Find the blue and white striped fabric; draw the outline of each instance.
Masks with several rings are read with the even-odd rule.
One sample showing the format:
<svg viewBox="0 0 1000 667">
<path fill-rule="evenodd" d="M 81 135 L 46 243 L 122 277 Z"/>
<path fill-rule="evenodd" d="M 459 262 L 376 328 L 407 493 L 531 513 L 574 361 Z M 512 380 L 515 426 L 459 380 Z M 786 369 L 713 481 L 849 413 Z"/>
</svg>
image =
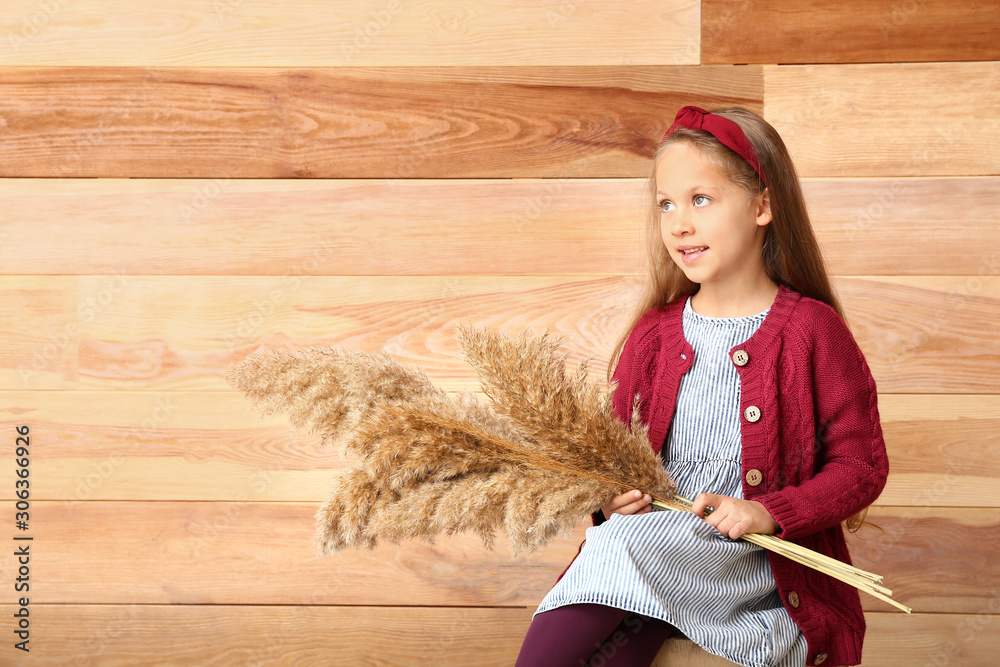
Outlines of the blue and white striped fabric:
<svg viewBox="0 0 1000 667">
<path fill-rule="evenodd" d="M 627 516 L 616 514 L 599 526 L 588 529 L 580 555 L 541 603 L 536 613 L 575 603 L 596 603 L 615 607 L 667 621 L 706 650 L 745 667 L 802 667 L 807 659 L 807 642 L 781 603 L 764 549 L 741 540 L 729 540 L 693 513 L 666 511 Z M 688 300 L 683 315 L 683 333 L 695 351 L 694 365 L 681 380 L 676 411 L 665 451 L 665 464 L 681 495 L 692 499 L 702 491 L 742 497 L 740 432 L 739 427 L 740 383 L 738 373 L 729 359 L 729 349 L 747 340 L 762 323 L 768 311 L 741 318 L 711 318 L 694 313 Z"/>
</svg>

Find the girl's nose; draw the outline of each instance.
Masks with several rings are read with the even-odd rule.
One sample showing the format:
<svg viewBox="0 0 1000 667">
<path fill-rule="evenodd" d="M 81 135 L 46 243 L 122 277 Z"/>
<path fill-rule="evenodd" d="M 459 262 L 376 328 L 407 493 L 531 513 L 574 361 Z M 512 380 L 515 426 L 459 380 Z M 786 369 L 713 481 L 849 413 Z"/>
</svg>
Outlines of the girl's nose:
<svg viewBox="0 0 1000 667">
<path fill-rule="evenodd" d="M 690 215 L 685 209 L 679 209 L 674 213 L 671 225 L 671 233 L 676 236 L 678 236 L 693 232 L 690 219 Z"/>
</svg>

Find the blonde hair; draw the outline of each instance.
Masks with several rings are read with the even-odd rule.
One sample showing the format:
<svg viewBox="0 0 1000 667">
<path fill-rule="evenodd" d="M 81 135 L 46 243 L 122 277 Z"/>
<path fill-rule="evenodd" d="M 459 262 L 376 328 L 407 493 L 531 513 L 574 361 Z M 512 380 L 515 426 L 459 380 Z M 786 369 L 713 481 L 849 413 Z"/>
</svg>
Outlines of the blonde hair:
<svg viewBox="0 0 1000 667">
<path fill-rule="evenodd" d="M 670 257 L 660 234 L 660 212 L 656 202 L 656 169 L 664 153 L 676 143 L 685 142 L 699 148 L 704 156 L 732 181 L 744 189 L 751 200 L 767 190 L 773 219 L 766 227 L 761 256 L 767 275 L 773 282 L 830 305 L 843 320 L 844 315 L 838 298 L 833 289 L 811 225 L 794 165 L 783 141 L 775 129 L 760 116 L 746 109 L 735 107 L 710 111 L 737 124 L 744 133 L 757 155 L 761 170 L 760 176 L 747 161 L 706 131 L 678 127 L 657 149 L 647 180 L 647 217 L 646 232 L 648 276 L 643 292 L 612 352 L 606 375 L 610 381 L 626 340 L 643 314 L 652 308 L 660 308 L 673 301 L 697 292 L 699 286 L 688 279 Z M 847 527 L 853 532 L 863 523 L 867 509 L 847 519 Z"/>
</svg>

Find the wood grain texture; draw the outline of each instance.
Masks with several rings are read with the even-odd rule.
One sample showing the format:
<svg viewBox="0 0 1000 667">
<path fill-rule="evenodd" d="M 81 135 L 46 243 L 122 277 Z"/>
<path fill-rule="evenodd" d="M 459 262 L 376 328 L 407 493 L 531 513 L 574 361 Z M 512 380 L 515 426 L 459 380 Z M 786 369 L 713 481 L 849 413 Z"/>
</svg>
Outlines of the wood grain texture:
<svg viewBox="0 0 1000 667">
<path fill-rule="evenodd" d="M 493 608 L 377 607 L 183 605 L 48 605 L 31 603 L 32 631 L 29 661 L 9 643 L 0 648 L 0 660 L 3 664 L 124 666 L 129 665 L 202 665 L 218 667 L 233 665 L 360 665 L 437 667 L 455 665 L 509 666 L 514 663 L 533 611 L 525 608 Z M 9 618 L 18 608 L 6 603 L 0 609 Z"/>
<path fill-rule="evenodd" d="M 5 128 L 0 150 L 0 177 L 337 178 L 590 177 L 646 176 L 650 157 L 677 109 L 685 104 L 737 104 L 762 109 L 761 68 L 701 67 L 488 68 L 278 69 L 137 69 L 105 68 L 8 69 L 0 82 L 0 117 Z"/>
<path fill-rule="evenodd" d="M 198 0 L 179 0 L 167 6 L 148 5 L 137 11 L 125 11 L 111 0 L 40 3 L 29 0 L 11 0 L 5 4 L 0 31 L 5 37 L 0 66 L 20 65 L 155 66 L 281 66 L 304 67 L 343 66 L 485 65 L 698 64 L 700 51 L 699 3 L 692 0 L 640 0 L 624 5 L 583 2 L 527 3 L 513 0 L 463 2 L 460 7 L 443 0 L 350 0 L 330 4 L 321 0 L 296 0 L 279 4 L 225 0 L 207 4 Z"/>
<path fill-rule="evenodd" d="M 496 551 L 491 554 L 477 537 L 466 534 L 439 538 L 434 545 L 409 540 L 399 545 L 382 544 L 372 551 L 349 550 L 322 557 L 312 540 L 318 503 L 236 502 L 87 501 L 33 502 L 30 527 L 36 543 L 47 546 L 32 558 L 32 572 L 44 573 L 45 585 L 33 590 L 32 603 L 323 605 L 536 606 L 575 554 L 583 537 L 584 522 L 568 537 L 559 538 L 536 554 L 513 558 L 502 535 L 496 542 Z M 0 574 L 13 581 L 12 559 L 3 559 Z"/>
<path fill-rule="evenodd" d="M 981 614 L 957 614 L 915 613 L 911 615 L 888 612 L 866 612 L 865 617 L 867 627 L 864 642 L 861 667 L 913 667 L 917 665 L 953 665 L 984 666 L 993 664 L 996 651 L 994 635 L 996 626 L 1000 621 L 1000 597 L 997 604 L 988 605 Z M 688 642 L 676 642 L 668 641 L 651 667 L 723 667 L 733 663 L 698 650 Z"/>
<path fill-rule="evenodd" d="M 880 391 L 891 393 L 996 393 L 996 380 L 980 375 L 980 370 L 1000 360 L 1000 340 L 989 323 L 997 321 L 1000 307 L 1000 281 L 997 277 L 972 275 L 951 277 L 877 277 L 836 279 L 836 286 L 844 303 L 848 322 L 875 376 Z"/>
<path fill-rule="evenodd" d="M 285 275 L 299 267 L 317 275 L 402 275 L 630 273 L 644 272 L 643 215 L 644 179 L 448 180 L 197 179 L 0 179 L 0 198 L 4 202 L 5 242 L 19 251 L 0 256 L 1 274 Z M 72 223 L 73 234 L 62 233 Z"/>
<path fill-rule="evenodd" d="M 387 607 L 184 605 L 31 604 L 32 619 L 46 634 L 32 636 L 31 664 L 60 666 L 65 664 L 136 665 L 197 664 L 204 665 L 261 664 L 286 665 L 303 664 L 456 667 L 468 665 L 506 667 L 513 664 L 530 621 L 534 608 L 481 608 Z M 910 667 L 934 660 L 953 665 L 989 665 L 996 651 L 992 633 L 1000 617 L 993 613 L 971 614 L 934 614 L 866 613 L 867 628 L 863 667 Z M 709 667 L 713 659 L 687 641 L 667 640 L 654 667 Z M 0 649 L 0 660 L 21 658 L 9 644 Z M 0 612 L 8 617 L 18 609 L 13 604 L 2 604 Z"/>
<path fill-rule="evenodd" d="M 8 314 L 0 363 L 0 389 L 19 390 L 230 390 L 217 375 L 225 367 L 261 347 L 341 345 L 371 351 L 386 350 L 402 363 L 420 366 L 447 389 L 459 389 L 475 382 L 475 375 L 461 358 L 453 328 L 462 320 L 512 332 L 528 329 L 563 336 L 571 364 L 593 357 L 595 377 L 599 376 L 641 287 L 639 277 L 576 274 L 561 276 L 317 276 L 295 266 L 288 275 L 268 277 L 161 276 L 11 276 L 0 279 L 0 304 Z M 850 325 L 883 393 L 995 393 L 1000 363 L 1000 343 L 993 324 L 1000 318 L 1000 276 L 871 276 L 836 279 Z"/>
<path fill-rule="evenodd" d="M 883 575 L 895 599 L 919 611 L 958 613 L 997 613 L 1000 602 L 1000 564 L 995 556 L 996 545 L 1000 539 L 1000 514 L 994 509 L 933 507 L 929 508 L 876 506 L 870 509 L 867 519 L 876 527 L 865 527 L 847 538 L 854 564 L 863 569 Z M 874 597 L 862 595 L 862 604 L 866 610 L 885 611 L 893 608 Z"/>
<path fill-rule="evenodd" d="M 1000 154 L 992 148 L 1000 141 L 1000 117 L 987 111 L 1000 105 L 1000 62 L 968 63 L 917 63 L 811 66 L 764 66 L 765 116 L 782 136 L 802 177 L 840 177 L 967 176 L 1000 174 Z M 956 86 L 955 81 L 975 82 L 975 86 Z"/>
<path fill-rule="evenodd" d="M 645 271 L 643 191 L 645 179 L 445 180 L 309 180 L 208 179 L 0 179 L 6 245 L 17 250 L 0 256 L 0 274 L 282 275 L 300 267 L 322 275 L 408 275 L 613 273 L 636 274 Z M 1000 265 L 1000 210 L 994 203 L 1000 182 L 997 178 L 902 178 L 894 179 L 804 179 L 803 186 L 814 227 L 831 272 L 838 275 L 997 275 Z"/>
<path fill-rule="evenodd" d="M 935 507 L 1000 507 L 1000 395 L 981 396 L 907 395 L 882 393 L 879 397 L 879 409 L 890 462 L 888 483 L 878 501 L 880 505 Z"/>
<path fill-rule="evenodd" d="M 335 475 L 354 462 L 333 446 L 322 447 L 318 435 L 291 431 L 286 415 L 261 418 L 239 392 L 12 392 L 5 393 L 0 427 L 9 429 L 26 424 L 31 428 L 32 499 L 37 500 L 142 500 L 307 501 L 319 504 L 325 500 Z M 16 464 L 13 457 L 0 461 L 0 470 L 15 478 Z M 0 496 L 6 500 L 9 491 L 2 490 Z M 11 486 L 10 501 L 15 500 Z"/>
<path fill-rule="evenodd" d="M 260 347 L 340 345 L 388 352 L 452 390 L 477 385 L 451 333 L 459 321 L 565 335 L 571 364 L 592 356 L 592 379 L 598 379 L 642 280 L 640 190 L 654 148 L 678 106 L 742 105 L 762 113 L 780 131 L 797 163 L 816 230 L 854 331 L 876 378 L 892 472 L 864 531 L 848 537 L 855 564 L 884 575 L 896 598 L 918 610 L 909 617 L 866 595 L 865 666 L 990 665 L 996 661 L 1000 524 L 1000 338 L 1000 214 L 995 204 L 999 175 L 1000 7 L 967 1 L 911 0 L 882 4 L 716 0 L 619 3 L 418 0 L 253 2 L 188 0 L 142 9 L 104 0 L 10 0 L 0 14 L 0 289 L 0 427 L 32 426 L 32 664 L 247 664 L 512 665 L 533 610 L 578 549 L 587 522 L 538 553 L 514 559 L 499 536 L 496 553 L 468 535 L 320 557 L 313 544 L 314 514 L 346 461 L 309 434 L 291 432 L 283 415 L 262 419 L 217 374 Z M 707 667 L 714 660 L 687 641 L 664 646 L 660 663 Z M 14 479 L 13 457 L 0 457 L 0 477 Z M 2 665 L 24 658 L 8 644 L 0 649 Z M 0 578 L 15 578 L 11 557 L 0 559 Z"/>
<path fill-rule="evenodd" d="M 323 503 L 335 476 L 354 461 L 341 455 L 335 445 L 323 448 L 317 435 L 290 431 L 285 415 L 260 418 L 238 392 L 0 391 L 0 428 L 12 432 L 15 425 L 28 424 L 32 430 L 32 497 L 37 500 L 165 500 Z M 878 504 L 941 507 L 1000 507 L 1000 395 L 972 396 L 881 394 L 880 413 L 890 460 L 890 477 Z M 0 457 L 0 479 L 15 479 L 14 457 Z M 13 486 L 0 490 L 1 500 L 14 501 Z"/>
<path fill-rule="evenodd" d="M 827 0 L 808 0 L 792 4 L 775 0 L 748 2 L 741 0 L 703 0 L 702 5 L 702 63 L 762 63 L 766 64 L 952 61 L 977 61 L 1000 60 L 1000 43 L 995 39 L 1000 27 L 1000 7 L 995 3 L 970 0 L 922 0 L 910 2 L 874 3 L 852 0 L 834 3 Z"/>
<path fill-rule="evenodd" d="M 420 366 L 446 389 L 467 387 L 476 376 L 462 358 L 453 330 L 462 319 L 513 332 L 529 328 L 539 334 L 546 330 L 566 338 L 565 346 L 574 365 L 595 350 L 606 358 L 638 285 L 634 279 L 603 276 L 525 276 L 331 277 L 311 275 L 303 269 L 282 276 L 264 277 L 27 276 L 0 280 L 0 303 L 23 319 L 8 322 L 2 378 L 8 388 L 16 390 L 91 387 L 169 390 L 204 389 L 230 390 L 217 373 L 261 347 L 338 345 L 372 351 L 386 350 L 402 363 Z"/>
<path fill-rule="evenodd" d="M 558 539 L 536 554 L 512 558 L 503 540 L 497 540 L 497 552 L 491 555 L 477 538 L 465 535 L 439 539 L 434 547 L 420 542 L 381 545 L 371 552 L 347 551 L 321 558 L 313 544 L 315 503 L 114 502 L 110 501 L 64 502 L 34 502 L 31 527 L 37 543 L 46 545 L 31 561 L 47 582 L 32 598 L 37 603 L 374 605 L 536 606 L 575 554 L 584 536 L 584 522 L 569 536 Z M 1000 583 L 1000 566 L 994 556 L 1000 529 L 996 508 L 917 508 L 878 506 L 871 509 L 868 519 L 882 528 L 852 535 L 848 540 L 856 566 L 883 575 L 895 598 L 919 611 L 977 613 L 990 604 Z M 869 596 L 861 596 L 866 610 L 891 611 L 890 605 Z M 94 576 L 95 572 L 115 573 L 113 577 Z"/>
<path fill-rule="evenodd" d="M 1000 211 L 995 203 L 1000 184 L 997 178 L 979 177 L 975 178 L 884 178 L 804 179 L 802 185 L 812 223 L 830 272 L 837 275 L 964 275 L 979 276 L 1000 274 Z"/>
</svg>

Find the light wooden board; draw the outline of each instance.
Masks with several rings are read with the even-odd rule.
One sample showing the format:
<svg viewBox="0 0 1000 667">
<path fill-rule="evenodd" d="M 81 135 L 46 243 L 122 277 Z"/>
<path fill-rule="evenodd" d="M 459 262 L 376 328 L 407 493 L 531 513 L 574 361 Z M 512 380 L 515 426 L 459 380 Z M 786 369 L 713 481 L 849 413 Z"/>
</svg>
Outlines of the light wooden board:
<svg viewBox="0 0 1000 667">
<path fill-rule="evenodd" d="M 525 608 L 480 608 L 392 607 L 162 605 L 49 605 L 30 603 L 30 654 L 23 654 L 6 641 L 0 650 L 2 664 L 57 665 L 203 665 L 220 667 L 234 665 L 375 665 L 407 667 L 422 665 L 429 667 L 479 665 L 510 666 L 515 660 L 533 611 Z M 7 619 L 18 610 L 13 604 L 2 604 L 0 610 Z"/>
<path fill-rule="evenodd" d="M 383 68 L 359 68 L 292 70 L 254 67 L 150 70 L 115 68 L 8 69 L 0 80 L 0 113 L 4 131 L 0 151 L 0 177 L 340 178 L 593 177 L 646 176 L 649 159 L 677 109 L 685 104 L 762 106 L 761 68 L 701 67 Z"/>
<path fill-rule="evenodd" d="M 33 535 L 37 551 L 32 568 L 45 582 L 34 595 L 38 603 L 287 604 L 529 606 L 538 604 L 577 551 L 585 525 L 534 554 L 512 558 L 501 536 L 492 555 L 477 538 L 465 535 L 439 539 L 434 546 L 419 542 L 380 546 L 371 552 L 351 550 L 321 557 L 312 543 L 316 503 L 248 502 L 243 503 L 106 501 L 68 502 L 38 501 L 33 505 L 28 534 Z M 976 613 L 991 600 L 1000 583 L 1000 566 L 994 556 L 1000 533 L 1000 519 L 995 508 L 922 508 L 877 506 L 867 517 L 883 531 L 868 528 L 848 538 L 855 565 L 883 575 L 895 598 L 917 611 Z M 864 608 L 874 611 L 892 610 L 888 604 L 863 594 Z M 1 574 L 12 581 L 11 559 L 5 560 Z M 109 572 L 114 576 L 94 576 L 94 572 Z"/>
<path fill-rule="evenodd" d="M 1000 498 L 1000 427 L 998 423 L 1000 399 L 997 395 L 981 396 L 957 396 L 880 394 L 879 409 L 890 460 L 890 471 L 887 485 L 877 503 L 883 505 L 909 505 L 940 508 L 964 506 L 997 507 Z"/>
<path fill-rule="evenodd" d="M 865 617 L 867 626 L 864 642 L 861 667 L 912 667 L 916 665 L 955 665 L 984 666 L 993 664 L 996 651 L 995 632 L 1000 620 L 1000 603 L 987 607 L 982 614 L 913 614 L 866 612 Z M 722 667 L 735 664 L 711 655 L 687 642 L 668 641 L 651 667 Z"/>
<path fill-rule="evenodd" d="M 875 376 L 880 391 L 888 393 L 994 393 L 997 389 L 996 379 L 980 376 L 980 370 L 993 364 L 1000 349 L 1000 340 L 995 333 L 996 310 L 1000 305 L 1000 278 L 973 274 L 968 276 L 940 277 L 865 277 L 836 279 L 836 286 L 844 303 L 848 322 Z M 991 264 L 993 258 L 983 258 Z"/>
<path fill-rule="evenodd" d="M 802 177 L 878 177 L 994 175 L 1000 173 L 1000 153 L 992 149 L 1000 140 L 1000 116 L 985 111 L 1000 105 L 1000 62 L 976 62 L 972 63 L 919 63 L 787 66 L 764 66 L 765 116 L 782 136 Z M 975 82 L 975 85 L 955 86 L 956 81 Z"/>
<path fill-rule="evenodd" d="M 848 535 L 847 539 L 854 564 L 863 569 L 883 575 L 886 586 L 892 590 L 894 598 L 917 611 L 959 613 L 997 613 L 1000 567 L 996 557 L 996 545 L 1000 539 L 1000 515 L 995 508 L 903 507 L 876 506 L 870 509 L 866 520 L 873 524 Z M 893 609 L 874 597 L 862 594 L 862 604 L 866 610 L 880 611 Z"/>
<path fill-rule="evenodd" d="M 837 275 L 964 275 L 979 276 L 1000 274 L 1000 214 L 996 202 L 1000 179 L 985 177 L 963 178 L 901 178 L 882 178 L 804 179 L 802 184 L 811 220 L 829 271 Z"/>
<path fill-rule="evenodd" d="M 32 502 L 29 530 L 18 534 L 33 536 L 32 574 L 45 583 L 32 588 L 34 603 L 208 604 L 514 606 L 536 606 L 577 552 L 585 526 L 532 555 L 512 556 L 502 535 L 492 555 L 474 535 L 441 537 L 434 546 L 421 542 L 381 545 L 373 551 L 350 550 L 323 556 L 312 542 L 318 503 L 243 502 L 237 503 L 106 501 L 66 502 Z M 0 573 L 7 582 L 15 579 L 13 558 L 0 560 Z"/>
<path fill-rule="evenodd" d="M 416 607 L 242 606 L 220 605 L 31 605 L 32 629 L 30 664 L 63 666 L 71 661 L 105 665 L 201 664 L 206 665 L 257 664 L 287 665 L 309 663 L 347 665 L 368 664 L 429 667 L 474 665 L 508 667 L 514 662 L 535 609 L 521 607 L 466 609 Z M 868 613 L 863 665 L 870 667 L 910 667 L 935 659 L 963 665 L 989 665 L 995 652 L 993 633 L 1000 619 L 995 612 L 984 614 L 934 614 Z M 684 655 L 683 667 L 702 667 L 712 664 L 687 641 L 668 640 L 658 660 Z M 0 661 L 22 660 L 25 656 L 6 643 L 0 650 Z M 7 618 L 18 610 L 14 604 L 2 604 L 0 610 Z M 657 667 L 676 667 L 677 662 L 657 662 Z"/>
<path fill-rule="evenodd" d="M 336 445 L 321 447 L 318 435 L 291 431 L 284 414 L 261 418 L 238 392 L 122 392 L 0 391 L 0 427 L 11 434 L 15 426 L 28 425 L 31 429 L 32 497 L 37 500 L 102 500 L 303 501 L 319 504 L 325 500 L 334 477 L 355 462 L 343 456 Z M 890 477 L 878 504 L 942 507 L 1000 507 L 1000 396 L 901 395 L 881 394 L 880 413 L 890 459 Z M 0 479 L 15 479 L 14 457 L 0 458 Z M 0 499 L 14 501 L 14 487 L 0 489 Z"/>
<path fill-rule="evenodd" d="M 6 314 L 0 370 L 0 389 L 228 390 L 217 373 L 259 348 L 337 345 L 373 351 L 386 350 L 402 363 L 419 366 L 449 390 L 467 386 L 475 380 L 454 339 L 454 328 L 461 320 L 510 332 L 526 329 L 563 336 L 571 364 L 591 356 L 595 373 L 601 373 L 641 286 L 639 277 L 580 275 L 544 276 L 318 276 L 306 265 L 290 268 L 288 275 L 267 277 L 167 276 L 7 276 L 0 279 L 0 303 Z M 994 329 L 1000 315 L 1000 276 L 867 276 L 836 279 L 849 322 L 883 393 L 996 393 L 1000 363 L 1000 342 Z"/>
<path fill-rule="evenodd" d="M 995 39 L 1000 27 L 1000 8 L 994 3 L 969 0 L 915 0 L 911 2 L 882 2 L 810 0 L 793 3 L 771 0 L 748 2 L 737 0 L 702 0 L 702 63 L 832 63 L 1000 60 L 1000 43 Z"/>
<path fill-rule="evenodd" d="M 700 48 L 699 3 L 691 0 L 638 0 L 625 5 L 574 1 L 527 4 L 514 0 L 464 2 L 460 6 L 443 0 L 353 0 L 331 3 L 320 0 L 297 0 L 277 4 L 265 2 L 179 0 L 163 6 L 147 5 L 130 12 L 110 0 L 41 1 L 11 0 L 5 4 L 0 31 L 5 37 L 0 65 L 245 66 L 392 66 L 478 64 L 483 65 L 698 64 Z"/>
<path fill-rule="evenodd" d="M 314 273 L 330 275 L 419 275 L 577 273 L 640 273 L 644 271 L 644 179 L 356 180 L 216 179 L 0 179 L 4 243 L 18 250 L 0 257 L 1 274 L 281 275 L 307 263 Z M 838 275 L 995 275 L 1000 273 L 1000 211 L 994 203 L 1000 182 L 997 178 L 806 179 L 803 184 L 814 227 L 830 271 Z"/>
<path fill-rule="evenodd" d="M 627 307 L 639 287 L 634 279 L 603 276 L 497 276 L 331 277 L 312 275 L 306 267 L 292 267 L 287 275 L 270 277 L 12 276 L 0 279 L 0 303 L 24 319 L 7 323 L 3 379 L 9 389 L 69 388 L 94 382 L 93 386 L 164 390 L 206 388 L 230 390 L 217 373 L 261 347 L 339 345 L 373 351 L 386 350 L 402 363 L 420 366 L 447 388 L 459 388 L 471 382 L 475 374 L 463 360 L 453 331 L 460 320 L 512 332 L 528 328 L 564 336 L 572 364 L 594 350 L 606 359 Z"/>
<path fill-rule="evenodd" d="M 284 275 L 299 267 L 317 275 L 414 275 L 578 273 L 634 273 L 644 271 L 643 214 L 644 179 L 451 180 L 343 180 L 217 179 L 0 179 L 4 242 L 20 250 L 0 256 L 0 274 Z"/>
</svg>

